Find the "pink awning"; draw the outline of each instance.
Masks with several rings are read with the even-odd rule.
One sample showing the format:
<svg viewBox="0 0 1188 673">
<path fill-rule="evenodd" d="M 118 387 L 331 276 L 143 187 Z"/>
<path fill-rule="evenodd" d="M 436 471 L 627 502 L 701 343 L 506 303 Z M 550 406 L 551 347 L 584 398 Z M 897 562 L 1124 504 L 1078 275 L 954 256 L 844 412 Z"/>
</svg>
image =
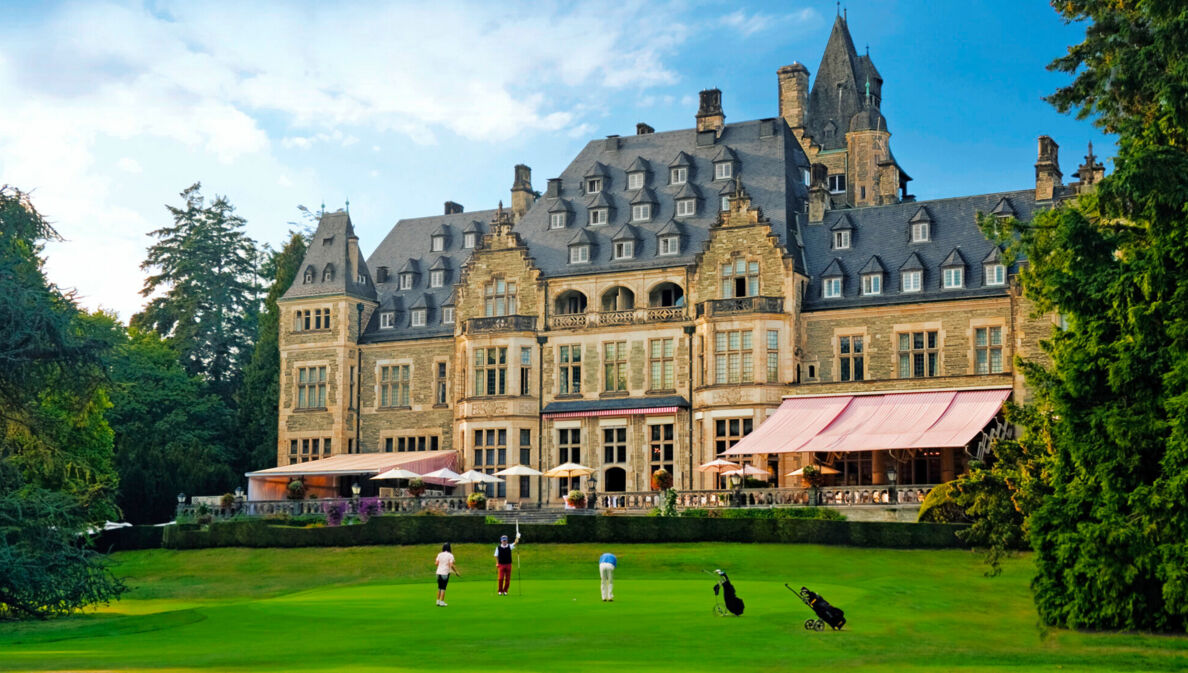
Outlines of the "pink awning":
<svg viewBox="0 0 1188 673">
<path fill-rule="evenodd" d="M 796 397 L 786 399 L 779 409 L 756 430 L 727 451 L 727 455 L 799 452 L 832 452 L 959 447 L 965 446 L 992 420 L 1011 393 L 1010 388 L 908 392 L 847 396 Z"/>
</svg>

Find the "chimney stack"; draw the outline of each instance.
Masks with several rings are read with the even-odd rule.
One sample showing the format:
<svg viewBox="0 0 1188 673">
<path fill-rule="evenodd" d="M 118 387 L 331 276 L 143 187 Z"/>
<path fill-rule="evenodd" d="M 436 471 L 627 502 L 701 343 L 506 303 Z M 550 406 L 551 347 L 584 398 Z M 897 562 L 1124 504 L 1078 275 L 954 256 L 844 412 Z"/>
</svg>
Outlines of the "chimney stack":
<svg viewBox="0 0 1188 673">
<path fill-rule="evenodd" d="M 809 75 L 808 69 L 797 61 L 792 64 L 778 69 L 778 86 L 780 115 L 791 129 L 804 128 L 806 123 Z"/>
<path fill-rule="evenodd" d="M 830 197 L 827 185 L 828 168 L 823 164 L 815 163 L 811 165 L 808 208 L 808 222 L 813 223 L 823 223 L 824 215 L 829 209 L 830 203 Z"/>
<path fill-rule="evenodd" d="M 526 213 L 535 201 L 536 195 L 531 186 L 531 169 L 527 165 L 519 164 L 514 167 L 515 177 L 511 192 L 511 209 L 514 220 L 518 222 L 522 216 Z"/>
<path fill-rule="evenodd" d="M 703 131 L 712 130 L 720 133 L 724 125 L 725 116 L 721 104 L 721 91 L 715 88 L 701 91 L 699 109 L 696 117 L 697 131 Z"/>
<path fill-rule="evenodd" d="M 561 190 L 562 182 L 562 178 L 552 178 L 547 181 L 546 197 L 551 198 L 559 198 Z"/>
<path fill-rule="evenodd" d="M 456 214 L 464 212 L 464 208 L 461 204 L 451 201 L 446 201 L 444 204 L 444 215 Z"/>
<path fill-rule="evenodd" d="M 636 124 L 636 129 L 637 135 L 645 135 L 654 133 L 654 128 L 649 125 L 641 122 Z"/>
<path fill-rule="evenodd" d="M 1088 145 L 1088 151 L 1084 162 L 1072 176 L 1080 181 L 1077 187 L 1078 193 L 1085 193 L 1093 190 L 1094 186 L 1104 178 L 1105 172 L 1104 165 L 1098 161 L 1093 151 L 1093 146 L 1091 140 Z"/>
<path fill-rule="evenodd" d="M 1054 198 L 1058 187 L 1062 186 L 1062 174 L 1059 167 L 1058 154 L 1058 144 L 1046 134 L 1038 137 L 1038 157 L 1035 165 L 1036 177 L 1036 201 L 1049 201 Z"/>
</svg>

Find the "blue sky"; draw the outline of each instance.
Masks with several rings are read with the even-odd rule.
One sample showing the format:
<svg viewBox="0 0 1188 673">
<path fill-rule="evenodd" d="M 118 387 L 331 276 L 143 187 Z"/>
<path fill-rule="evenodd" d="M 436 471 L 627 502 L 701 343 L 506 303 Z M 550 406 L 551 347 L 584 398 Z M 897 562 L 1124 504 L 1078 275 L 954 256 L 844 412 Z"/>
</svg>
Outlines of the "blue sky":
<svg viewBox="0 0 1188 673">
<path fill-rule="evenodd" d="M 591 139 L 633 132 L 641 120 L 662 131 L 692 126 L 699 89 L 720 87 L 728 122 L 777 116 L 776 68 L 799 60 L 814 74 L 837 10 L 833 2 L 719 2 L 708 0 L 595 3 L 269 3 L 265 2 L 13 3 L 2 0 L 6 21 L 0 25 L 0 181 L 28 190 L 67 240 L 48 247 L 50 279 L 78 291 L 83 305 L 116 310 L 125 321 L 142 305 L 140 264 L 153 230 L 170 223 L 164 206 L 193 181 L 232 199 L 254 238 L 277 245 L 298 215 L 296 205 L 339 207 L 348 199 L 364 251 L 372 250 L 397 219 L 438 213 L 446 199 L 476 211 L 508 199 L 514 163 L 528 163 L 538 190 Z M 1045 2 L 884 2 L 846 2 L 853 42 L 869 52 L 884 78 L 883 105 L 897 159 L 914 179 L 910 191 L 922 199 L 1022 188 L 1032 185 L 1037 135 L 1049 134 L 1061 144 L 1065 176 L 1071 175 L 1092 139 L 1100 156 L 1112 154 L 1112 142 L 1087 123 L 1059 114 L 1041 99 L 1068 79 L 1044 66 L 1083 37 L 1084 26 L 1065 24 Z"/>
</svg>

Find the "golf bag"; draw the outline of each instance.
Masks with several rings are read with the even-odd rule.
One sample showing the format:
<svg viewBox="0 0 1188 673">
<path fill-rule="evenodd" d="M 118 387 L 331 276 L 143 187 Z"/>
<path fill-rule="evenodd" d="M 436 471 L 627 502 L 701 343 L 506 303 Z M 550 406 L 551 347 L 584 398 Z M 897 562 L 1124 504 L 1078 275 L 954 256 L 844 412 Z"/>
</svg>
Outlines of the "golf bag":
<svg viewBox="0 0 1188 673">
<path fill-rule="evenodd" d="M 725 572 L 719 569 L 714 571 L 718 576 L 718 583 L 714 586 L 713 590 L 716 597 L 721 595 L 725 604 L 725 608 L 720 604 L 715 603 L 715 611 L 719 614 L 723 615 L 728 612 L 736 616 L 740 616 L 743 614 L 745 607 L 743 600 L 736 595 L 736 591 Z"/>
<path fill-rule="evenodd" d="M 830 604 L 818 594 L 802 586 L 798 593 L 785 583 L 786 588 L 796 593 L 801 600 L 815 612 L 817 619 L 809 619 L 804 622 L 805 630 L 822 631 L 827 623 L 833 630 L 841 630 L 846 622 L 843 610 Z"/>
</svg>

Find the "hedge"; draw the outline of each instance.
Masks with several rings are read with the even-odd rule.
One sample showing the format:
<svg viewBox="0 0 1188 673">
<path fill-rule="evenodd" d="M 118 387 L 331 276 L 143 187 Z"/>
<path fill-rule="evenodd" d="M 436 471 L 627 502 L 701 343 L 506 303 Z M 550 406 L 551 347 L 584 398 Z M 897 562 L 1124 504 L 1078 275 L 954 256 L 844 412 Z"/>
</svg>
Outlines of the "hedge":
<svg viewBox="0 0 1188 673">
<path fill-rule="evenodd" d="M 571 516 L 561 525 L 522 524 L 524 539 L 533 543 L 641 543 L 713 541 L 775 543 L 806 543 L 895 548 L 966 548 L 956 535 L 961 525 L 887 522 L 860 522 L 796 518 L 756 519 Z M 365 524 L 331 527 L 294 527 L 258 520 L 216 522 L 202 530 L 171 526 L 166 528 L 162 546 L 174 549 L 221 547 L 288 547 L 416 544 L 492 542 L 502 534 L 515 534 L 513 524 L 488 524 L 484 518 L 464 516 L 445 517 L 379 516 Z"/>
<path fill-rule="evenodd" d="M 93 538 L 94 549 L 102 553 L 131 550 L 159 548 L 163 546 L 163 532 L 167 527 L 147 525 L 139 525 L 102 531 Z"/>
</svg>

